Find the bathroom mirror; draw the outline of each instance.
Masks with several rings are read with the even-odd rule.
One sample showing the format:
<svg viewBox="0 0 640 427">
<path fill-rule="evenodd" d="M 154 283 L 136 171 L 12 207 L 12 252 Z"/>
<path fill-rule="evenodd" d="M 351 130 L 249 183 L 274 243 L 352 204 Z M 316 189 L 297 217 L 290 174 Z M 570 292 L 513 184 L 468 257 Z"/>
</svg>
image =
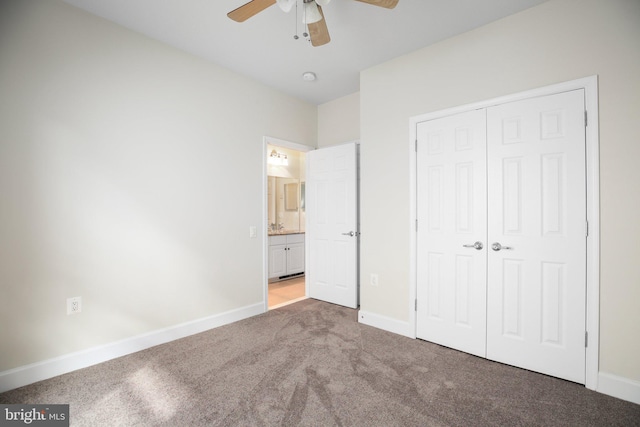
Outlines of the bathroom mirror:
<svg viewBox="0 0 640 427">
<path fill-rule="evenodd" d="M 300 183 L 299 179 L 272 176 L 268 176 L 268 220 L 269 234 L 277 234 L 297 232 L 303 232 L 305 219 L 303 193 L 304 182 Z"/>
<path fill-rule="evenodd" d="M 284 196 L 285 200 L 284 203 L 286 211 L 298 211 L 298 182 L 294 183 L 284 184 Z"/>
</svg>

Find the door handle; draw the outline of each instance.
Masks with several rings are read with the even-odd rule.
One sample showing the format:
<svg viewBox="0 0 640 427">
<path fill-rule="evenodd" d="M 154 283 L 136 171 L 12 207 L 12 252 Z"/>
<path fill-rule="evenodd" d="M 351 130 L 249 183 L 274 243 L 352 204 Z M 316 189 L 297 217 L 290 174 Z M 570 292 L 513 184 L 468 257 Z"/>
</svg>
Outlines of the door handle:
<svg viewBox="0 0 640 427">
<path fill-rule="evenodd" d="M 512 250 L 515 248 L 507 246 L 503 246 L 498 242 L 496 242 L 492 244 L 491 247 L 494 251 L 507 250 Z"/>
<path fill-rule="evenodd" d="M 483 249 L 483 245 L 482 242 L 478 241 L 477 241 L 473 244 L 467 244 L 463 245 L 463 247 L 468 248 L 473 248 L 477 250 L 481 250 Z"/>
<path fill-rule="evenodd" d="M 351 232 L 343 233 L 342 234 L 342 235 L 349 236 L 353 237 L 354 236 L 359 233 L 357 233 L 353 231 L 349 231 Z"/>
</svg>

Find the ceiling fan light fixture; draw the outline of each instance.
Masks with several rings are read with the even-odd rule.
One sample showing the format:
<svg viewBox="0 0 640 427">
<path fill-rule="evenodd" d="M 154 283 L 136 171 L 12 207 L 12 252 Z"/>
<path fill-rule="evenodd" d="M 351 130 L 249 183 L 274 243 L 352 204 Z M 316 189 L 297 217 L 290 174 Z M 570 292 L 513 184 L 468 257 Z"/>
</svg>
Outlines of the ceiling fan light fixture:
<svg viewBox="0 0 640 427">
<path fill-rule="evenodd" d="M 322 14 L 321 14 L 315 1 L 311 0 L 309 1 L 305 0 L 304 3 L 303 24 L 308 24 L 315 23 L 321 21 L 323 18 Z"/>
<path fill-rule="evenodd" d="M 280 9 L 286 13 L 287 13 L 292 9 L 296 2 L 296 0 L 277 0 L 277 3 Z"/>
</svg>

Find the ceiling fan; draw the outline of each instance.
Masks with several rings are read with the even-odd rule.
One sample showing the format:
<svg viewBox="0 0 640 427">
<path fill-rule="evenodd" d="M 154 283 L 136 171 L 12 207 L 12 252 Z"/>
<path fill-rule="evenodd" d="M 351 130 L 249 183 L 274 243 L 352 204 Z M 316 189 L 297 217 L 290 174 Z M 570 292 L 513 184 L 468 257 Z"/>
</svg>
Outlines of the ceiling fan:
<svg viewBox="0 0 640 427">
<path fill-rule="evenodd" d="M 307 25 L 312 46 L 320 46 L 329 43 L 330 38 L 323 12 L 322 11 L 322 6 L 326 6 L 331 0 L 302 0 L 304 8 L 303 11 L 303 23 Z M 280 8 L 285 12 L 289 12 L 296 3 L 297 0 L 252 0 L 247 3 L 232 11 L 227 14 L 229 18 L 237 22 L 243 22 L 267 8 L 277 3 Z M 355 0 L 372 5 L 391 9 L 396 6 L 399 0 Z"/>
</svg>

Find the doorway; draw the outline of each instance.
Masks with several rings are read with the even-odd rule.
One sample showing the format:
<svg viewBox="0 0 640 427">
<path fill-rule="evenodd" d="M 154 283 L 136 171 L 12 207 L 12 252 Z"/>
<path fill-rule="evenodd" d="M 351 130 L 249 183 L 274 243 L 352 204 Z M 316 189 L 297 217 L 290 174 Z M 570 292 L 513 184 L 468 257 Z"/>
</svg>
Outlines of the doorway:
<svg viewBox="0 0 640 427">
<path fill-rule="evenodd" d="M 358 141 L 317 149 L 265 136 L 264 141 L 264 182 L 263 217 L 267 226 L 264 235 L 264 311 L 308 297 L 354 308 L 359 304 L 358 248 L 359 244 L 358 179 Z M 266 158 L 283 158 L 298 155 L 304 159 L 298 166 L 304 173 L 279 171 L 267 163 Z M 301 293 L 290 292 L 294 286 L 300 286 L 304 278 L 304 296 L 294 298 Z M 276 302 L 282 293 L 289 294 L 286 301 Z M 291 181 L 296 173 L 300 179 Z M 269 175 L 282 175 L 278 182 L 278 176 L 273 178 Z M 268 207 L 272 197 L 272 210 Z"/>
<path fill-rule="evenodd" d="M 306 281 L 305 248 L 305 234 L 306 210 L 305 203 L 306 153 L 312 148 L 299 144 L 265 136 L 263 156 L 265 160 L 264 187 L 265 200 L 263 218 L 266 225 L 265 240 L 265 260 L 264 265 L 266 281 L 264 291 L 265 311 L 293 303 L 306 298 L 308 294 Z"/>
</svg>

